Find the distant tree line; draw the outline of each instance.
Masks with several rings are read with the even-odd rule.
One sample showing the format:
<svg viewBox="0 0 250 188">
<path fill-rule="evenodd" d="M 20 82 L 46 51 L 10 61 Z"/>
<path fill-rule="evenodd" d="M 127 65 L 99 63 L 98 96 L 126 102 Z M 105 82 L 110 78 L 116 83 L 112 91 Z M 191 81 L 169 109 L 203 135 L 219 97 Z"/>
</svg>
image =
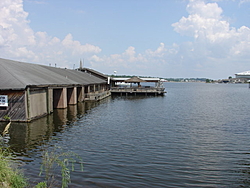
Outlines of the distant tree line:
<svg viewBox="0 0 250 188">
<path fill-rule="evenodd" d="M 209 79 L 206 78 L 162 78 L 168 81 L 175 82 L 207 82 L 205 81 Z"/>
<path fill-rule="evenodd" d="M 170 82 L 205 82 L 209 83 L 214 81 L 213 80 L 205 78 L 162 78 L 162 77 L 159 79 L 164 79 Z M 108 75 L 106 76 L 117 78 L 130 78 L 134 76 L 135 76 L 137 75 Z M 138 77 L 151 78 L 155 78 L 151 76 L 136 76 Z"/>
</svg>

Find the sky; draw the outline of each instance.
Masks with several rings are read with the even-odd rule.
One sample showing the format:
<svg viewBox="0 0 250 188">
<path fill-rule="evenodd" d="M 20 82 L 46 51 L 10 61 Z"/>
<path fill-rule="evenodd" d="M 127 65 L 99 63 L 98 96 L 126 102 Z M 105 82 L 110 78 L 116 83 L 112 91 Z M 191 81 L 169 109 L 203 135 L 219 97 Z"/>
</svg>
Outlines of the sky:
<svg viewBox="0 0 250 188">
<path fill-rule="evenodd" d="M 150 76 L 168 78 L 197 78 L 224 79 L 237 73 L 250 70 L 250 0 L 69 0 L 1 0 L 0 5 L 0 58 L 72 69 L 80 66 L 81 59 L 84 67 L 91 68 L 106 74 L 110 74 L 127 75 Z"/>
</svg>

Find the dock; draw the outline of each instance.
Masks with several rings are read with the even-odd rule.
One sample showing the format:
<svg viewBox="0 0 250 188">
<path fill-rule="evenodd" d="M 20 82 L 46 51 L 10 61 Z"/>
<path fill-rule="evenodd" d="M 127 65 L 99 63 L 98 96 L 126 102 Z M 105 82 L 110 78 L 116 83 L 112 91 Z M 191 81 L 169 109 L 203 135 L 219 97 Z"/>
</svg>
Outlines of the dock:
<svg viewBox="0 0 250 188">
<path fill-rule="evenodd" d="M 130 78 L 112 78 L 114 82 L 115 83 L 113 87 L 110 88 L 110 91 L 112 95 L 119 95 L 121 96 L 126 95 L 124 96 L 132 95 L 136 96 L 137 95 L 146 95 L 144 96 L 151 95 L 155 96 L 160 95 L 164 95 L 166 92 L 164 86 L 163 88 L 163 83 L 161 79 L 157 78 L 145 78 L 134 77 Z M 150 83 L 148 82 L 155 83 L 155 86 L 143 86 L 142 83 L 145 84 Z M 135 85 L 136 83 L 136 87 Z"/>
<path fill-rule="evenodd" d="M 147 87 L 112 87 L 110 91 L 111 91 L 111 94 L 115 95 L 127 95 L 125 96 L 132 95 L 145 95 L 145 96 L 149 95 L 153 95 L 155 96 L 160 95 L 164 95 L 166 93 L 165 88 L 161 88 Z"/>
<path fill-rule="evenodd" d="M 73 69 L 61 68 L 43 65 L 27 63 L 0 58 L 0 121 L 30 122 L 46 115 L 53 113 L 54 109 L 64 109 L 81 102 L 92 101 L 98 101 L 110 96 L 111 95 L 164 95 L 165 89 L 162 82 L 159 78 L 141 78 L 135 76 L 130 78 L 124 78 L 110 77 L 91 69 L 83 68 L 80 61 L 80 67 L 77 69 Z"/>
</svg>

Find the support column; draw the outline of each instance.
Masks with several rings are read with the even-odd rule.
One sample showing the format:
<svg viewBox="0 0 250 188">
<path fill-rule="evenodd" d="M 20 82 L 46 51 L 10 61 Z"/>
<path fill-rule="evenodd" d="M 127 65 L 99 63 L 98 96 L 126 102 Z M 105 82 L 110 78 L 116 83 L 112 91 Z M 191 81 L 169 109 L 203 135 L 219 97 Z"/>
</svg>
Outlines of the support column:
<svg viewBox="0 0 250 188">
<path fill-rule="evenodd" d="M 77 101 L 80 102 L 84 101 L 84 97 L 85 99 L 84 94 L 84 87 L 78 87 L 77 90 Z"/>
<path fill-rule="evenodd" d="M 67 103 L 70 104 L 77 104 L 77 91 L 76 87 L 72 87 L 74 88 L 67 88 Z"/>
<path fill-rule="evenodd" d="M 53 107 L 56 108 L 66 108 L 67 106 L 67 88 L 61 88 L 59 89 L 53 89 Z"/>
<path fill-rule="evenodd" d="M 88 85 L 84 92 L 85 92 L 85 100 L 89 100 L 90 99 L 91 87 L 92 86 Z"/>
<path fill-rule="evenodd" d="M 26 119 L 29 120 L 30 118 L 30 89 L 29 86 L 25 92 L 26 96 Z"/>
<path fill-rule="evenodd" d="M 49 88 L 47 88 L 47 113 L 49 114 L 53 112 L 53 89 Z"/>
</svg>

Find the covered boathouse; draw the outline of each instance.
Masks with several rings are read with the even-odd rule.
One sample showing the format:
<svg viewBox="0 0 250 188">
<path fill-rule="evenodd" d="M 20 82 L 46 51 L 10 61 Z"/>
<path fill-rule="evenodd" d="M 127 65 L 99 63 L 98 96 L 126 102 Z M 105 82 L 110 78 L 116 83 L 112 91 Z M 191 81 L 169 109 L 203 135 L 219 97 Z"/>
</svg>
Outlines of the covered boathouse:
<svg viewBox="0 0 250 188">
<path fill-rule="evenodd" d="M 15 61 L 0 58 L 0 121 L 10 120 L 13 121 L 28 122 L 32 120 L 46 115 L 52 113 L 54 108 L 67 108 L 68 105 L 73 105 L 83 101 L 94 100 L 100 100 L 110 95 L 109 87 L 106 80 L 84 71 L 66 69 L 34 64 Z"/>
<path fill-rule="evenodd" d="M 111 83 L 112 87 L 111 86 L 111 91 L 112 95 L 137 95 L 153 95 L 155 96 L 160 95 L 164 95 L 166 92 L 161 79 L 159 78 L 141 78 L 134 76 L 135 77 L 127 78 L 112 78 L 113 83 Z M 150 85 L 142 85 L 142 83 L 147 83 L 145 84 L 154 83 L 154 86 Z"/>
</svg>

